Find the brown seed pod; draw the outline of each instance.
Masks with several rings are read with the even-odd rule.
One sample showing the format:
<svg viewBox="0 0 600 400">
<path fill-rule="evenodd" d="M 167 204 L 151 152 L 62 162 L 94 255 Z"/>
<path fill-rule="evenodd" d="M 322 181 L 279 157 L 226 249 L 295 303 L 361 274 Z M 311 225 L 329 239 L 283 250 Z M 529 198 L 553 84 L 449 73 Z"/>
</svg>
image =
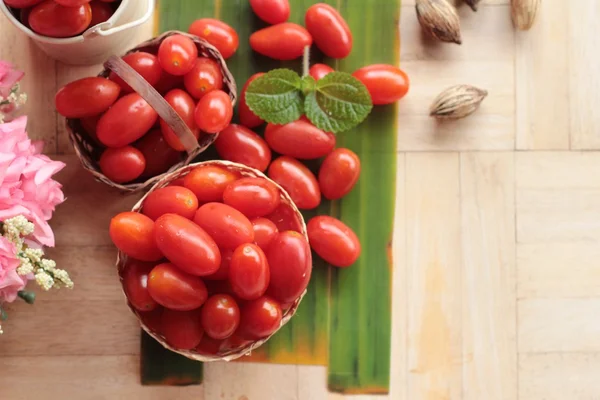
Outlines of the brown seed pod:
<svg viewBox="0 0 600 400">
<path fill-rule="evenodd" d="M 465 0 L 465 3 L 471 7 L 473 11 L 477 11 L 478 7 L 478 2 L 479 4 L 481 0 Z"/>
<path fill-rule="evenodd" d="M 452 42 L 457 44 L 461 44 L 460 21 L 455 7 L 446 0 L 416 0 L 416 11 L 419 23 L 426 32 L 438 39 L 445 42 Z"/>
<path fill-rule="evenodd" d="M 511 0 L 511 14 L 513 23 L 517 29 L 522 30 L 529 30 L 532 26 L 534 22 L 540 6 L 542 0 Z"/>
<path fill-rule="evenodd" d="M 430 108 L 430 116 L 442 119 L 457 119 L 466 117 L 476 111 L 485 97 L 487 96 L 488 92 L 470 85 L 456 85 L 445 90 L 435 99 Z"/>
</svg>

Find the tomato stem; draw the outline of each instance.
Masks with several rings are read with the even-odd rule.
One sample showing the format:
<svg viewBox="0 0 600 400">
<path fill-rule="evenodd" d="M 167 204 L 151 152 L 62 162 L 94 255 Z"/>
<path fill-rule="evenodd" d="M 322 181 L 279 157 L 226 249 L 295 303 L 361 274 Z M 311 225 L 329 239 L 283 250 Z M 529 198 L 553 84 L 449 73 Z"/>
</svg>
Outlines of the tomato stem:
<svg viewBox="0 0 600 400">
<path fill-rule="evenodd" d="M 304 47 L 303 60 L 303 77 L 309 75 L 310 59 L 310 46 L 306 46 Z"/>
</svg>

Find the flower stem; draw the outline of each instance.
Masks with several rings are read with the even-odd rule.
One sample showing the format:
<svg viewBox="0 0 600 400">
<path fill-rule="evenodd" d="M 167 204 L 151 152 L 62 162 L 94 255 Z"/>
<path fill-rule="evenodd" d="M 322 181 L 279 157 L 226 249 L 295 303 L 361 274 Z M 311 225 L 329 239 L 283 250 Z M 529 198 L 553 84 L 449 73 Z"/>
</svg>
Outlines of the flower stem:
<svg viewBox="0 0 600 400">
<path fill-rule="evenodd" d="M 0 320 L 3 321 L 7 319 L 8 317 L 8 316 L 4 309 L 0 306 Z"/>
<path fill-rule="evenodd" d="M 310 46 L 305 46 L 304 50 L 303 59 L 303 76 L 308 76 L 309 72 L 310 64 Z"/>
<path fill-rule="evenodd" d="M 17 293 L 19 297 L 29 304 L 34 304 L 36 296 L 34 292 L 31 292 L 22 290 Z"/>
</svg>

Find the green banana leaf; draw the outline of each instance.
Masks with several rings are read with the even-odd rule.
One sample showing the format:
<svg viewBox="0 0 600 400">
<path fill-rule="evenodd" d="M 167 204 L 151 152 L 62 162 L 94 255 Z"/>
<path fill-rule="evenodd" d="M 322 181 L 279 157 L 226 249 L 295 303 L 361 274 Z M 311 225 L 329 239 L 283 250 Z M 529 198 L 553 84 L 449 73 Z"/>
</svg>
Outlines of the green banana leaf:
<svg viewBox="0 0 600 400">
<path fill-rule="evenodd" d="M 395 188 L 397 115 L 395 106 L 375 107 L 369 119 L 354 130 L 337 135 L 338 147 L 348 147 L 360 156 L 362 166 L 361 179 L 350 195 L 337 202 L 324 201 L 318 209 L 303 213 L 306 220 L 315 215 L 327 214 L 340 218 L 356 232 L 362 243 L 362 255 L 354 266 L 344 269 L 330 267 L 316 256 L 309 291 L 293 319 L 268 342 L 242 361 L 327 365 L 329 390 L 347 393 L 387 393 L 389 388 L 391 340 L 391 283 L 392 263 L 389 247 L 392 239 Z M 281 62 L 258 55 L 250 49 L 247 38 L 256 30 L 267 26 L 253 15 L 248 0 L 159 0 L 156 19 L 158 32 L 176 29 L 185 31 L 194 20 L 203 17 L 219 18 L 236 28 L 240 38 L 240 46 L 236 54 L 228 60 L 228 65 L 240 88 L 251 74 L 279 67 L 291 68 L 301 72 L 300 61 Z M 344 60 L 332 60 L 313 50 L 311 63 L 324 62 L 341 71 L 351 72 L 362 66 L 375 63 L 397 64 L 399 56 L 398 27 L 401 0 L 327 0 L 326 2 L 337 8 L 347 20 L 353 33 L 354 45 L 352 54 Z M 156 370 L 147 364 L 142 367 L 143 383 L 168 383 L 189 379 L 189 371 L 198 371 L 197 365 L 182 357 L 169 354 L 171 368 Z M 290 0 L 292 11 L 290 21 L 302 24 L 305 10 L 318 0 Z M 142 344 L 142 363 L 165 356 L 164 352 L 144 340 Z M 207 152 L 201 157 L 210 158 L 215 153 Z M 309 166 L 317 170 L 318 162 Z"/>
</svg>

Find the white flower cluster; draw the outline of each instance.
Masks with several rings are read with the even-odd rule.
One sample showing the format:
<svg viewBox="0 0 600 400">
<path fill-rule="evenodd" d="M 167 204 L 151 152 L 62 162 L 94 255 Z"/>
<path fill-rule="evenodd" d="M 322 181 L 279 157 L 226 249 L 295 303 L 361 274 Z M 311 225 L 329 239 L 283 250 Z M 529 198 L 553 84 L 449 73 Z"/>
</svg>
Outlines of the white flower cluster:
<svg viewBox="0 0 600 400">
<path fill-rule="evenodd" d="M 0 96 L 0 123 L 3 123 L 5 118 L 4 111 L 8 110 L 10 112 L 14 111 L 27 102 L 27 95 L 24 93 L 18 93 L 20 89 L 20 85 L 17 83 L 11 90 L 10 94 L 5 98 Z"/>
</svg>

